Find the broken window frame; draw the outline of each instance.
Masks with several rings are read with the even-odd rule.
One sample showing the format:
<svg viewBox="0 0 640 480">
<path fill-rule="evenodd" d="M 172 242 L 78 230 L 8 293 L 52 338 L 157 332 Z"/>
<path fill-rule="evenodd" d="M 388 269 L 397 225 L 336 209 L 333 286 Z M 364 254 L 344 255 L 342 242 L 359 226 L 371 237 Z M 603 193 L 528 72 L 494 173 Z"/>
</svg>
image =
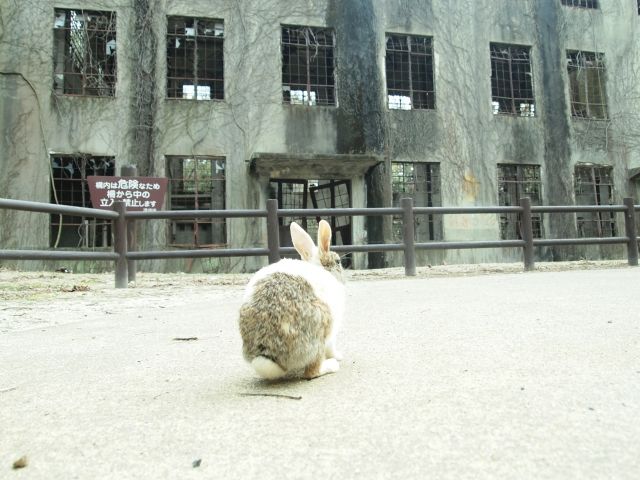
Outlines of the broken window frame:
<svg viewBox="0 0 640 480">
<path fill-rule="evenodd" d="M 491 75 L 492 109 L 494 115 L 510 115 L 524 117 L 535 117 L 535 101 L 531 55 L 531 47 L 527 46 L 496 43 L 490 43 Z"/>
<path fill-rule="evenodd" d="M 598 120 L 604 120 L 608 119 L 606 96 L 606 71 L 603 53 L 567 50 L 567 72 L 569 80 L 569 89 L 572 117 Z"/>
<path fill-rule="evenodd" d="M 402 198 L 413 198 L 415 207 L 442 207 L 440 164 L 429 162 L 392 162 L 391 167 L 392 197 L 392 207 L 399 207 Z M 437 214 L 415 215 L 414 222 L 414 240 L 420 242 L 437 241 L 443 239 L 442 215 Z M 394 215 L 392 220 L 393 236 L 394 241 L 402 241 L 403 235 L 403 220 L 401 215 Z M 426 201 L 420 201 L 420 193 L 424 196 Z"/>
<path fill-rule="evenodd" d="M 351 182 L 347 180 L 322 180 L 310 182 L 309 192 L 312 203 L 314 209 L 321 209 L 350 208 L 352 195 L 351 188 Z M 326 220 L 330 223 L 332 230 L 332 245 L 344 245 L 351 244 L 351 218 L 347 216 L 333 216 Z M 340 235 L 340 241 L 337 240 L 337 235 Z"/>
<path fill-rule="evenodd" d="M 325 209 L 350 208 L 352 195 L 350 180 L 316 180 L 294 179 L 270 179 L 269 186 L 269 198 L 278 200 L 278 209 L 308 209 L 310 200 L 313 209 Z M 279 217 L 279 223 L 281 246 L 291 246 L 289 226 L 294 221 L 303 227 L 313 239 L 317 236 L 318 224 L 320 217 L 298 216 L 300 217 Z M 352 245 L 352 222 L 350 216 L 334 216 L 325 219 L 330 223 L 332 230 L 332 245 Z M 349 253 L 341 257 L 343 268 L 349 268 L 352 264 L 352 255 Z"/>
<path fill-rule="evenodd" d="M 614 199 L 613 166 L 580 164 L 575 166 L 574 174 L 575 186 L 575 205 L 611 205 L 615 203 Z M 578 237 L 615 237 L 617 232 L 615 212 L 577 212 L 576 218 Z"/>
<path fill-rule="evenodd" d="M 385 64 L 387 91 L 387 104 L 389 109 L 411 110 L 416 109 L 436 109 L 435 98 L 434 61 L 433 50 L 433 37 L 387 33 L 385 40 L 386 47 Z"/>
<path fill-rule="evenodd" d="M 335 35 L 332 28 L 319 27 L 283 25 L 281 29 L 282 81 L 283 103 L 293 105 L 320 106 L 337 106 L 335 76 Z"/>
<path fill-rule="evenodd" d="M 115 158 L 108 156 L 93 156 L 88 154 L 66 155 L 55 154 L 50 156 L 51 174 L 50 203 L 87 208 L 92 208 L 90 193 L 87 177 L 92 175 L 105 176 L 115 176 Z M 94 248 L 110 247 L 112 243 L 112 222 L 108 220 L 64 214 L 50 214 L 50 239 L 49 243 L 52 248 Z"/>
<path fill-rule="evenodd" d="M 113 97 L 115 93 L 117 80 L 117 63 L 116 12 L 75 9 L 56 9 L 54 11 L 54 66 L 53 90 L 57 94 L 76 96 Z"/>
<path fill-rule="evenodd" d="M 542 206 L 542 186 L 540 165 L 530 164 L 508 164 L 497 164 L 498 206 L 519 206 L 521 197 L 530 197 L 532 206 Z M 500 240 L 522 240 L 522 213 L 499 213 Z M 531 213 L 533 238 L 544 238 L 542 213 Z"/>
<path fill-rule="evenodd" d="M 590 9 L 599 9 L 598 0 L 561 0 L 561 4 L 565 6 L 581 8 Z"/>
<path fill-rule="evenodd" d="M 309 181 L 302 179 L 270 179 L 269 186 L 269 198 L 278 200 L 278 209 L 308 209 Z M 282 227 L 288 227 L 294 221 L 300 225 L 308 232 L 308 217 L 279 217 L 279 225 Z"/>
<path fill-rule="evenodd" d="M 224 100 L 224 21 L 220 19 L 180 16 L 168 16 L 167 21 L 167 98 L 174 99 L 197 100 Z"/>
<path fill-rule="evenodd" d="M 224 157 L 206 156 L 167 156 L 168 204 L 170 210 L 226 210 L 226 163 Z M 226 218 L 190 218 L 188 219 L 177 219 L 169 221 L 169 244 L 174 247 L 191 248 L 207 248 L 224 247 L 227 243 Z"/>
</svg>

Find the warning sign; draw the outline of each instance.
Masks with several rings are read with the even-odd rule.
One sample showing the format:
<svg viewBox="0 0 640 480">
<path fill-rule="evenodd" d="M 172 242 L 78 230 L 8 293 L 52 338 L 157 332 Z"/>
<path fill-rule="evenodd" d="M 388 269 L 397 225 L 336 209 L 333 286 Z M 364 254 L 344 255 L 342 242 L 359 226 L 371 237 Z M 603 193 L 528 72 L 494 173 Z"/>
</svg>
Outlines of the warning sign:
<svg viewBox="0 0 640 480">
<path fill-rule="evenodd" d="M 112 210 L 114 202 L 119 200 L 124 201 L 128 211 L 154 211 L 161 210 L 166 192 L 168 179 L 164 177 L 127 177 L 105 176 L 87 176 L 89 188 L 93 208 Z"/>
</svg>

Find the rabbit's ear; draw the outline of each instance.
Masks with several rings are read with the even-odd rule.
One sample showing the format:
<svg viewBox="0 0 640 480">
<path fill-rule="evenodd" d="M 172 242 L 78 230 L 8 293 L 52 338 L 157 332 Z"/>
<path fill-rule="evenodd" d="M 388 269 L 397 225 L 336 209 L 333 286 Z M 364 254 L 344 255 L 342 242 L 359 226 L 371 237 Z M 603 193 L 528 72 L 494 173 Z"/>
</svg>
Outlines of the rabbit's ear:
<svg viewBox="0 0 640 480">
<path fill-rule="evenodd" d="M 332 234 L 330 225 L 326 220 L 320 220 L 318 228 L 318 246 L 320 250 L 325 253 L 329 252 L 331 241 Z"/>
<path fill-rule="evenodd" d="M 311 237 L 295 222 L 290 223 L 290 231 L 293 244 L 296 250 L 300 255 L 303 260 L 307 261 L 311 259 L 313 252 L 315 246 Z"/>
</svg>

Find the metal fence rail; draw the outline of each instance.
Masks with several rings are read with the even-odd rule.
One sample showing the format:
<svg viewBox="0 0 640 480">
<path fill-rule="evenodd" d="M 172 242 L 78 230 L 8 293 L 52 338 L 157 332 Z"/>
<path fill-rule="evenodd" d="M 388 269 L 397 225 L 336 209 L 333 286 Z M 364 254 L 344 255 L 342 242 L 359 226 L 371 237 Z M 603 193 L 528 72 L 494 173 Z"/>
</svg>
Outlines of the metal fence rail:
<svg viewBox="0 0 640 480">
<path fill-rule="evenodd" d="M 278 209 L 277 200 L 268 200 L 266 210 L 211 210 L 127 212 L 124 201 L 115 202 L 113 211 L 0 198 L 0 209 L 4 209 L 56 214 L 67 214 L 112 220 L 114 224 L 113 252 L 37 250 L 0 250 L 0 260 L 82 260 L 111 261 L 115 263 L 115 288 L 127 288 L 128 281 L 135 280 L 135 261 L 145 259 L 234 257 L 253 256 L 267 256 L 270 263 L 278 261 L 282 255 L 294 253 L 296 249 L 280 246 L 278 218 L 292 216 L 302 217 L 321 216 L 373 216 L 398 215 L 402 217 L 403 231 L 403 243 L 389 244 L 345 245 L 332 247 L 337 253 L 402 251 L 404 255 L 405 274 L 411 276 L 416 274 L 415 251 L 420 250 L 475 249 L 488 248 L 523 248 L 524 270 L 532 270 L 534 266 L 534 246 L 545 246 L 626 244 L 628 263 L 633 266 L 638 266 L 638 244 L 637 227 L 635 214 L 640 210 L 640 205 L 634 205 L 632 198 L 625 198 L 623 205 L 589 206 L 531 206 L 530 198 L 521 198 L 519 206 L 456 207 L 414 207 L 412 199 L 402 199 L 400 207 L 386 208 L 296 209 Z M 134 238 L 135 222 L 152 219 L 177 219 L 182 218 L 267 218 L 267 248 L 190 249 L 184 250 L 133 251 L 128 244 L 128 238 Z M 414 243 L 414 221 L 416 215 L 483 214 L 495 214 L 500 213 L 518 213 L 521 219 L 521 240 L 512 240 Z M 577 212 L 624 212 L 625 236 L 588 238 L 533 239 L 532 213 L 572 213 Z"/>
</svg>

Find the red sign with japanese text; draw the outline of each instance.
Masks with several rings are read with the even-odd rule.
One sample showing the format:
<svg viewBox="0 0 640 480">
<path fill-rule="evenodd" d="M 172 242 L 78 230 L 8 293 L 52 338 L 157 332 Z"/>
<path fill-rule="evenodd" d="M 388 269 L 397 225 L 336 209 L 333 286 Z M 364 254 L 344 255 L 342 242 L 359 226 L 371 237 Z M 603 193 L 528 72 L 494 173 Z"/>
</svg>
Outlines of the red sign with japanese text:
<svg viewBox="0 0 640 480">
<path fill-rule="evenodd" d="M 156 211 L 162 209 L 168 181 L 167 177 L 127 177 L 105 176 L 87 176 L 92 205 L 94 208 L 111 210 L 115 201 L 124 201 L 128 211 Z"/>
</svg>

